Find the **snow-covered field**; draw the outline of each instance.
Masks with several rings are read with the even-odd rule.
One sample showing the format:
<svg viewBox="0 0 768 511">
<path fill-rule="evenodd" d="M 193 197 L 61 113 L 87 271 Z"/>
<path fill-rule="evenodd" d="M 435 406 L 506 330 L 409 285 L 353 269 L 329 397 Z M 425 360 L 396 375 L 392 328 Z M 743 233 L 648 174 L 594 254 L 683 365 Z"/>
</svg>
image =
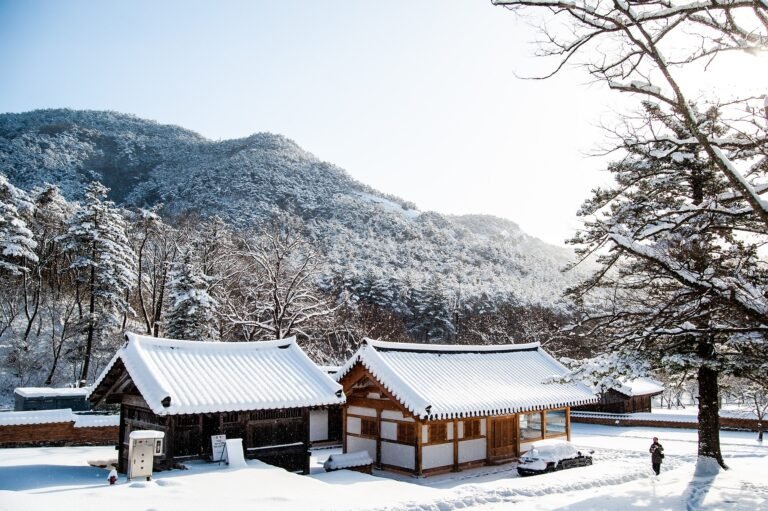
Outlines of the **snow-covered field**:
<svg viewBox="0 0 768 511">
<path fill-rule="evenodd" d="M 729 470 L 711 478 L 693 477 L 697 446 L 695 430 L 651 428 L 620 428 L 573 424 L 574 444 L 594 450 L 595 465 L 527 478 L 517 477 L 513 464 L 481 468 L 423 479 L 381 473 L 371 476 L 345 471 L 324 473 L 319 465 L 333 450 L 316 450 L 311 476 L 294 475 L 253 460 L 247 468 L 232 470 L 221 464 L 193 463 L 188 469 L 157 473 L 151 482 L 121 479 L 115 487 L 107 485 L 107 470 L 88 466 L 88 461 L 114 458 L 116 451 L 110 447 L 0 449 L 0 509 L 11 511 L 53 509 L 57 511 L 200 510 L 239 508 L 265 510 L 424 510 L 447 511 L 459 509 L 494 511 L 511 508 L 529 510 L 730 510 L 743 511 L 768 510 L 768 446 L 757 443 L 755 433 L 723 432 L 720 437 Z M 658 436 L 667 453 L 660 477 L 652 476 L 647 450 L 652 436 Z"/>
</svg>

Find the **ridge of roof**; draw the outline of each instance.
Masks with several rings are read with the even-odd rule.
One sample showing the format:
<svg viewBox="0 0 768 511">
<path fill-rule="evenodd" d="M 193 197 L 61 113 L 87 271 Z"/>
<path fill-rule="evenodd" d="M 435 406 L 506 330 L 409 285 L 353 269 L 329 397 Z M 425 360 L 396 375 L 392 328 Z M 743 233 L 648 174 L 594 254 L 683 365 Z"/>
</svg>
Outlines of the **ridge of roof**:
<svg viewBox="0 0 768 511">
<path fill-rule="evenodd" d="M 435 344 L 405 343 L 374 340 L 366 337 L 363 342 L 378 351 L 392 351 L 457 354 L 466 353 L 478 354 L 479 353 L 500 353 L 518 351 L 532 351 L 537 350 L 541 347 L 539 342 L 520 344 L 476 345 L 457 345 Z"/>
</svg>

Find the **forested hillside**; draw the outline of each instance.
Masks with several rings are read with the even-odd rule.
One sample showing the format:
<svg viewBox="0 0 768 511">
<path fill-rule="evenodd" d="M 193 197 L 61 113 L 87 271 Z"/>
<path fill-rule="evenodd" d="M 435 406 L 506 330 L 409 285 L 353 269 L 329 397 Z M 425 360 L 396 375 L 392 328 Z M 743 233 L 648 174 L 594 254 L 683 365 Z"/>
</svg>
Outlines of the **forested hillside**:
<svg viewBox="0 0 768 511">
<path fill-rule="evenodd" d="M 525 234 L 512 221 L 487 216 L 447 216 L 418 210 L 414 204 L 381 194 L 349 177 L 341 168 L 321 161 L 283 136 L 263 133 L 237 140 L 211 141 L 192 132 L 112 112 L 49 110 L 0 115 L 0 172 L 8 178 L 3 184 L 4 237 L 15 228 L 14 249 L 4 250 L 2 352 L 4 392 L 16 384 L 63 384 L 91 377 L 119 341 L 119 333 L 124 327 L 158 335 L 189 336 L 235 341 L 296 334 L 319 361 L 341 361 L 363 336 L 431 342 L 523 342 L 548 339 L 569 313 L 560 293 L 577 279 L 576 274 L 560 272 L 573 255 Z M 108 236 L 93 232 L 97 215 L 109 215 L 114 232 Z"/>
</svg>

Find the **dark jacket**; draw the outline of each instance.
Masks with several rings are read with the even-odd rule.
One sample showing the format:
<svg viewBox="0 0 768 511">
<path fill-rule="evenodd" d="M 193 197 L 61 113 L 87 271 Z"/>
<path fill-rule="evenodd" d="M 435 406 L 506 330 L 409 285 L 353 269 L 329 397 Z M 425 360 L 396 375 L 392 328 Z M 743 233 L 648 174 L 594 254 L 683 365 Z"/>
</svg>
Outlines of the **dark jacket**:
<svg viewBox="0 0 768 511">
<path fill-rule="evenodd" d="M 664 456 L 663 452 L 664 450 L 662 445 L 658 442 L 654 442 L 651 446 L 649 450 L 652 459 L 652 463 L 657 464 L 661 463 Z"/>
</svg>

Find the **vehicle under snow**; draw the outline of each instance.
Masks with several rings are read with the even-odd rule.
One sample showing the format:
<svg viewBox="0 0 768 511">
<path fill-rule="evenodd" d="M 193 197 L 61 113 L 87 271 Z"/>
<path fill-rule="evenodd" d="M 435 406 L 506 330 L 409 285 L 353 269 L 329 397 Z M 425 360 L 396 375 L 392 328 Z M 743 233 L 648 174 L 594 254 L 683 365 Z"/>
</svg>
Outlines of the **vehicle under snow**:
<svg viewBox="0 0 768 511">
<path fill-rule="evenodd" d="M 532 448 L 521 457 L 517 468 L 519 475 L 524 476 L 583 466 L 592 465 L 592 450 L 585 454 L 568 441 L 551 439 L 539 441 L 532 444 Z"/>
</svg>

